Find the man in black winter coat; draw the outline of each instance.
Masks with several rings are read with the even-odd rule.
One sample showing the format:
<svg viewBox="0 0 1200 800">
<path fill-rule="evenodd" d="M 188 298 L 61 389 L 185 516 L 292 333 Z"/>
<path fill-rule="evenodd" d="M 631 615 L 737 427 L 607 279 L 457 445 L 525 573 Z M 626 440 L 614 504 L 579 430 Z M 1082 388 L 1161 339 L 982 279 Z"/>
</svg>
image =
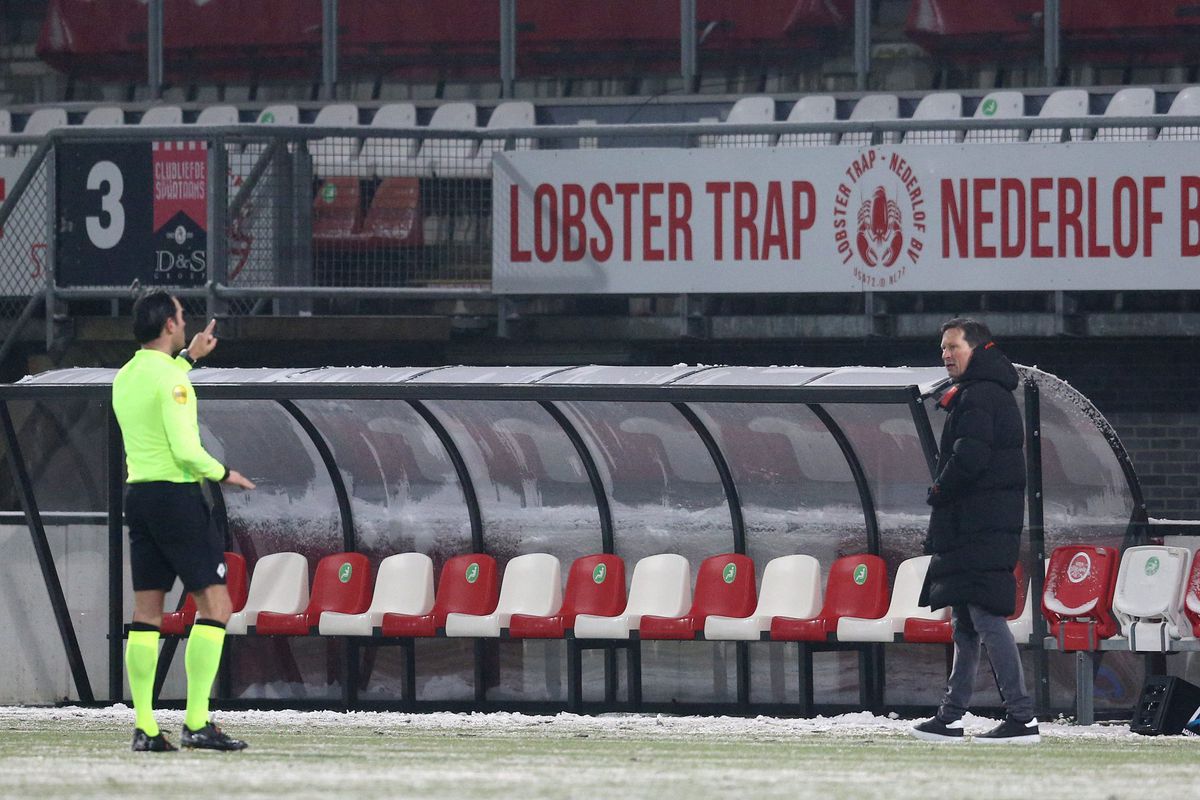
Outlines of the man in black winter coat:
<svg viewBox="0 0 1200 800">
<path fill-rule="evenodd" d="M 938 403 L 949 414 L 940 441 L 935 479 L 926 498 L 932 508 L 924 552 L 932 556 L 919 603 L 936 608 L 951 607 L 955 659 L 945 695 L 935 717 L 911 729 L 916 738 L 941 742 L 963 741 L 962 718 L 970 704 L 982 644 L 986 649 L 1006 711 L 1006 720 L 993 730 L 972 738 L 981 743 L 1031 743 L 1041 740 L 1031 698 L 1025 687 L 1019 652 L 1006 620 L 1015 610 L 1016 586 L 1014 575 L 1024 517 L 1025 466 L 1023 448 L 1023 420 L 1013 394 L 1019 383 L 1016 369 L 993 342 L 987 326 L 969 318 L 955 318 L 942 325 L 941 358 L 953 383 Z"/>
</svg>

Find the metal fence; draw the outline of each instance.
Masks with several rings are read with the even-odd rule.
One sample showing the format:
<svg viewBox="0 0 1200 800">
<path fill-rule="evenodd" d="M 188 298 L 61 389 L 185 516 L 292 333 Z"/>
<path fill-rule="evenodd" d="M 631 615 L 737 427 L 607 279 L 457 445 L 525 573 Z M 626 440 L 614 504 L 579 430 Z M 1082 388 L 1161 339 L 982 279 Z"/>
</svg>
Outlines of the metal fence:
<svg viewBox="0 0 1200 800">
<path fill-rule="evenodd" d="M 207 147 L 209 226 L 203 281 L 179 293 L 211 314 L 320 313 L 331 300 L 490 294 L 492 252 L 491 165 L 493 153 L 504 150 L 563 150 L 601 148 L 705 148 L 851 146 L 892 143 L 942 145 L 1024 141 L 1039 142 L 1200 139 L 1200 117 L 1105 118 L 1089 117 L 742 124 L 720 123 L 547 126 L 506 129 L 406 129 L 269 125 L 75 128 L 56 129 L 45 140 L 0 136 L 10 183 L 0 214 L 0 319 L 34 315 L 37 303 L 129 297 L 129 285 L 67 286 L 55 278 L 55 236 L 79 221 L 55 218 L 55 151 L 73 145 L 200 141 Z"/>
</svg>

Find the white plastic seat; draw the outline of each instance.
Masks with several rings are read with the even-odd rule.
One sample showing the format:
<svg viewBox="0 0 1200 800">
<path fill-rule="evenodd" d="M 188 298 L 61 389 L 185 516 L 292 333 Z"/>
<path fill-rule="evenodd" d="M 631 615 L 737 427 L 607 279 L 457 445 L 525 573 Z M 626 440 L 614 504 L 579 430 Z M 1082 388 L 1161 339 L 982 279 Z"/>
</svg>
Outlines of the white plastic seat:
<svg viewBox="0 0 1200 800">
<path fill-rule="evenodd" d="M 239 113 L 234 105 L 208 105 L 198 113 L 195 124 L 200 125 L 228 125 L 239 124 Z"/>
<path fill-rule="evenodd" d="M 417 616 L 429 614 L 434 604 L 434 574 L 432 560 L 423 553 L 402 553 L 387 557 L 380 563 L 371 604 L 366 612 L 357 614 L 328 611 L 321 613 L 318 632 L 323 635 L 347 635 L 370 636 L 377 627 L 381 626 L 384 613 L 395 613 Z"/>
<path fill-rule="evenodd" d="M 157 105 L 147 109 L 139 120 L 139 125 L 148 126 L 166 126 L 183 124 L 183 113 L 181 107 L 176 105 Z"/>
<path fill-rule="evenodd" d="M 308 141 L 308 149 L 312 158 L 314 172 L 318 178 L 352 176 L 351 163 L 357 160 L 360 148 L 360 140 L 354 137 L 334 136 Z M 352 104 L 336 104 L 322 107 L 314 121 L 314 126 L 345 127 L 358 127 L 358 108 Z"/>
<path fill-rule="evenodd" d="M 288 104 L 274 104 L 266 107 L 260 112 L 255 120 L 255 124 L 266 125 L 286 125 L 290 126 L 299 124 L 299 110 L 296 105 Z M 256 156 L 264 152 L 267 146 L 264 142 L 251 142 L 246 145 L 244 149 L 245 154 Z"/>
<path fill-rule="evenodd" d="M 1154 115 L 1156 99 L 1154 90 L 1146 87 L 1127 87 L 1115 93 L 1104 112 L 1104 117 L 1146 117 Z M 1094 138 L 1100 141 L 1135 141 L 1152 139 L 1153 129 L 1149 127 L 1136 127 L 1134 128 L 1098 128 Z"/>
<path fill-rule="evenodd" d="M 509 561 L 505 569 L 496 610 L 490 614 L 482 615 L 451 613 L 446 617 L 445 632 L 448 637 L 499 637 L 502 630 L 507 629 L 513 614 L 526 614 L 536 616 L 548 616 L 558 612 L 562 604 L 562 584 L 560 563 L 556 556 L 544 553 L 533 553 L 516 557 Z"/>
<path fill-rule="evenodd" d="M 455 160 L 438 166 L 437 175 L 441 177 L 472 177 L 485 178 L 491 175 L 492 155 L 505 149 L 506 143 L 505 138 L 491 138 L 480 141 L 474 156 L 465 160 Z M 493 111 L 486 126 L 486 130 L 495 131 L 510 128 L 530 128 L 536 125 L 535 110 L 533 104 L 527 101 L 510 101 L 499 104 Z M 513 150 L 530 150 L 535 148 L 537 140 L 530 138 L 518 138 L 513 141 Z"/>
<path fill-rule="evenodd" d="M 58 127 L 66 127 L 68 123 L 67 111 L 60 108 L 40 108 L 33 111 L 27 119 L 21 134 L 32 136 L 43 136 L 51 130 Z M 17 155 L 31 154 L 36 150 L 37 144 L 30 144 L 17 145 L 16 151 Z"/>
<path fill-rule="evenodd" d="M 1180 90 L 1172 102 L 1167 112 L 1167 116 L 1200 116 L 1200 86 L 1191 86 Z M 1200 127 L 1190 126 L 1181 127 L 1164 127 L 1159 131 L 1158 140 L 1200 140 Z"/>
<path fill-rule="evenodd" d="M 893 642 L 904 629 L 905 621 L 910 618 L 944 621 L 950 618 L 950 608 L 943 608 L 933 612 L 930 607 L 918 605 L 921 590 L 932 556 L 919 556 L 902 562 L 897 569 L 891 601 L 885 615 L 877 620 L 843 616 L 838 622 L 837 641 L 867 642 Z"/>
<path fill-rule="evenodd" d="M 352 163 L 352 174 L 361 176 L 392 177 L 412 176 L 417 172 L 415 158 L 417 151 L 417 142 L 415 138 L 370 137 L 365 140 L 357 158 Z M 373 128 L 405 129 L 417 127 L 416 107 L 411 103 L 392 103 L 381 106 L 376 112 L 369 126 Z"/>
<path fill-rule="evenodd" d="M 956 92 L 945 92 L 925 95 L 919 102 L 912 116 L 912 120 L 956 120 L 962 118 L 962 96 Z M 927 131 L 909 131 L 904 134 L 903 141 L 907 144 L 937 144 L 956 143 L 959 139 L 961 131 L 951 130 L 931 130 Z"/>
<path fill-rule="evenodd" d="M 268 555 L 258 559 L 251 576 L 246 602 L 242 610 L 232 614 L 226 625 L 226 633 L 232 635 L 244 635 L 255 622 L 260 611 L 268 611 L 289 614 L 299 614 L 306 608 L 309 597 L 309 573 L 307 560 L 302 554 L 291 552 L 282 552 Z"/>
<path fill-rule="evenodd" d="M 468 162 L 475 156 L 479 143 L 475 139 L 438 138 L 424 138 L 417 153 L 415 166 L 418 175 L 427 176 L 438 174 L 448 174 Z M 454 102 L 441 105 L 435 111 L 425 130 L 472 129 L 477 126 L 477 110 L 475 104 L 470 102 Z"/>
<path fill-rule="evenodd" d="M 1187 548 L 1157 545 L 1130 547 L 1122 556 L 1113 597 L 1113 612 L 1121 626 L 1122 635 L 1129 640 L 1131 650 L 1143 652 L 1163 652 L 1170 649 L 1170 641 L 1193 637 L 1183 609 L 1191 554 Z"/>
<path fill-rule="evenodd" d="M 859 99 L 851 113 L 849 121 L 864 121 L 893 120 L 899 118 L 899 101 L 896 95 L 880 94 L 865 96 Z M 844 133 L 840 141 L 841 145 L 864 146 L 870 145 L 872 136 L 870 131 Z M 898 134 L 894 132 L 885 132 L 882 137 L 883 143 L 894 143 L 898 141 Z"/>
<path fill-rule="evenodd" d="M 972 119 L 1016 119 L 1024 116 L 1025 97 L 1020 91 L 996 91 L 988 94 L 982 98 L 973 115 Z M 1023 133 L 1017 128 L 1002 129 L 986 130 L 976 129 L 967 131 L 963 141 L 969 143 L 999 143 L 1020 141 Z"/>
<path fill-rule="evenodd" d="M 775 118 L 775 100 L 768 96 L 751 96 L 741 98 L 735 102 L 725 120 L 728 124 L 749 124 L 774 122 Z M 720 148 L 763 147 L 770 146 L 774 137 L 768 134 L 731 134 L 729 135 L 702 135 L 698 141 L 700 148 Z"/>
<path fill-rule="evenodd" d="M 1062 89 L 1054 92 L 1047 98 L 1038 115 L 1043 118 L 1087 117 L 1089 113 L 1089 96 L 1087 91 L 1082 89 Z M 1043 128 L 1031 130 L 1029 137 L 1029 142 L 1046 143 L 1055 143 L 1062 140 L 1063 128 L 1051 129 Z M 1070 140 L 1079 141 L 1086 139 L 1086 129 L 1074 128 L 1070 130 Z"/>
<path fill-rule="evenodd" d="M 824 123 L 836 121 L 836 100 L 833 96 L 815 95 L 801 98 L 794 104 L 787 118 L 786 122 L 807 123 Z M 777 141 L 778 146 L 825 146 L 834 144 L 835 134 L 829 133 L 782 133 Z"/>
<path fill-rule="evenodd" d="M 632 630 L 639 629 L 642 615 L 680 617 L 688 611 L 691 600 L 691 570 L 687 559 L 677 554 L 660 554 L 643 558 L 635 564 L 625 609 L 621 614 L 611 617 L 583 614 L 576 616 L 574 634 L 577 639 L 628 639 Z"/>
<path fill-rule="evenodd" d="M 821 584 L 820 565 L 816 558 L 808 555 L 790 555 L 773 558 L 764 569 L 756 607 L 751 617 L 741 618 L 712 615 L 706 618 L 704 633 L 706 639 L 723 640 L 759 640 L 763 632 L 770 630 L 773 617 L 780 616 L 803 619 L 816 617 L 821 607 Z"/>
<path fill-rule="evenodd" d="M 98 106 L 89 110 L 85 115 L 81 124 L 84 126 L 118 126 L 124 124 L 124 111 L 118 107 L 112 106 Z"/>
</svg>

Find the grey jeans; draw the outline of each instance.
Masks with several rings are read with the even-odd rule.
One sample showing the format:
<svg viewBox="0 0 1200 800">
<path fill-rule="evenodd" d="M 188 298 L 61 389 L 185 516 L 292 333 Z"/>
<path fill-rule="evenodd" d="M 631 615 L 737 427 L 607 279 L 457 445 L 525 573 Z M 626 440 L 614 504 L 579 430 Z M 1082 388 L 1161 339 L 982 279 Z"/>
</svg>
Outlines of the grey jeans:
<svg viewBox="0 0 1200 800">
<path fill-rule="evenodd" d="M 943 721 L 952 722 L 960 719 L 970 707 L 980 655 L 981 644 L 985 647 L 1007 715 L 1020 720 L 1030 720 L 1034 715 L 1032 698 L 1026 690 L 1019 652 L 1005 617 L 994 614 L 976 604 L 952 606 L 954 653 L 953 665 L 946 692 L 937 714 Z"/>
</svg>

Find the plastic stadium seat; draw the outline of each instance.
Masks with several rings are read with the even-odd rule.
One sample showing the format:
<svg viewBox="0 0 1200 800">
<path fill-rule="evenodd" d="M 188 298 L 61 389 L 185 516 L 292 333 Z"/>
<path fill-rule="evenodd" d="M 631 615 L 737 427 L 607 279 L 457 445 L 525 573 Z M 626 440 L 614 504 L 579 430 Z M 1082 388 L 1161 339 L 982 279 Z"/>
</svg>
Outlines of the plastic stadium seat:
<svg viewBox="0 0 1200 800">
<path fill-rule="evenodd" d="M 1112 637 L 1117 631 L 1117 623 L 1112 615 L 1111 606 L 1119 561 L 1119 553 L 1115 548 L 1084 545 L 1066 545 L 1055 548 L 1050 557 L 1042 600 L 1042 609 L 1048 623 L 1050 634 L 1057 638 L 1059 649 L 1066 651 L 1088 651 L 1098 649 L 1100 640 Z"/>
<path fill-rule="evenodd" d="M 411 138 L 396 138 L 372 137 L 366 139 L 354 164 L 358 165 L 358 174 L 386 177 L 407 176 L 416 174 L 417 139 Z M 416 109 L 412 103 L 394 103 L 381 106 L 374 115 L 369 127 L 374 128 L 404 129 L 417 127 Z"/>
<path fill-rule="evenodd" d="M 299 110 L 296 105 L 286 104 L 274 104 L 266 107 L 259 113 L 255 120 L 255 124 L 266 125 L 299 125 Z M 266 150 L 267 144 L 263 142 L 250 142 L 245 145 L 243 152 L 250 156 L 256 157 Z"/>
<path fill-rule="evenodd" d="M 448 138 L 424 138 L 415 160 L 415 167 L 418 175 L 425 176 L 448 174 L 468 163 L 474 158 L 479 144 L 477 140 Z M 453 102 L 441 105 L 435 111 L 425 130 L 472 129 L 476 127 L 477 109 L 473 102 Z"/>
<path fill-rule="evenodd" d="M 1087 91 L 1082 89 L 1062 89 L 1053 92 L 1046 100 L 1037 116 L 1044 118 L 1087 117 L 1089 113 L 1089 96 Z M 1029 137 L 1029 142 L 1046 143 L 1054 143 L 1062 140 L 1063 132 L 1062 128 L 1052 129 L 1043 128 L 1031 130 Z M 1086 138 L 1086 129 L 1076 128 L 1070 130 L 1070 139 L 1075 142 Z"/>
<path fill-rule="evenodd" d="M 1184 613 L 1184 599 L 1187 591 L 1191 553 L 1187 548 L 1157 545 L 1130 547 L 1122 557 L 1113 598 L 1113 612 L 1120 624 L 1124 636 L 1129 639 L 1130 650 L 1146 652 L 1164 652 L 1170 649 L 1170 641 L 1191 637 L 1192 629 Z"/>
<path fill-rule="evenodd" d="M 772 641 L 797 641 L 826 642 L 835 633 L 842 617 L 866 619 L 881 617 L 888 607 L 888 588 L 885 562 L 878 555 L 858 554 L 841 557 L 834 562 L 827 577 L 824 603 L 819 614 L 811 618 L 797 618 L 777 616 L 772 620 L 770 632 Z"/>
<path fill-rule="evenodd" d="M 1200 638 L 1200 558 L 1193 557 L 1193 563 L 1189 575 L 1185 597 L 1184 607 L 1185 615 L 1192 625 L 1192 633 L 1194 637 Z"/>
<path fill-rule="evenodd" d="M 439 177 L 469 177 L 486 178 L 491 176 L 492 155 L 506 148 L 506 140 L 501 137 L 481 140 L 475 153 L 470 159 L 450 162 L 439 166 L 437 173 Z M 536 125 L 535 110 L 533 104 L 527 101 L 510 101 L 499 104 L 492 113 L 486 126 L 486 130 L 493 131 L 514 128 L 530 128 Z M 536 140 L 531 138 L 518 138 L 513 141 L 513 150 L 530 150 L 536 148 Z"/>
<path fill-rule="evenodd" d="M 925 95 L 919 102 L 912 116 L 912 120 L 957 120 L 962 118 L 962 96 L 956 92 L 944 92 Z M 928 131 L 909 131 L 904 134 L 903 141 L 907 144 L 936 144 L 957 143 L 962 131 L 952 130 L 930 130 Z"/>
<path fill-rule="evenodd" d="M 868 95 L 859 99 L 851 113 L 848 121 L 871 121 L 894 120 L 899 118 L 899 101 L 897 95 L 882 94 L 878 95 Z M 870 131 L 861 132 L 849 132 L 842 135 L 840 145 L 869 146 L 873 137 Z M 893 132 L 885 132 L 882 138 L 883 143 L 895 143 L 899 136 Z"/>
<path fill-rule="evenodd" d="M 768 96 L 750 96 L 737 99 L 724 122 L 731 124 L 746 124 L 769 123 L 775 121 L 775 100 Z M 699 147 L 706 148 L 766 147 L 771 145 L 774 138 L 772 134 L 730 134 L 728 135 L 702 135 L 699 140 Z"/>
<path fill-rule="evenodd" d="M 526 614 L 513 614 L 509 621 L 509 635 L 514 638 L 563 638 L 568 630 L 574 629 L 577 614 L 591 614 L 599 616 L 612 616 L 620 613 L 626 603 L 624 562 L 619 556 L 608 554 L 594 554 L 576 559 L 570 568 L 561 608 L 557 614 L 539 616 Z"/>
<path fill-rule="evenodd" d="M 311 595 L 303 611 L 291 614 L 264 610 L 259 612 L 256 623 L 256 633 L 262 635 L 306 635 L 316 630 L 322 613 L 328 611 L 356 614 L 365 612 L 371 601 L 370 565 L 366 556 L 359 553 L 337 553 L 322 558 L 318 563 L 313 579 Z"/>
<path fill-rule="evenodd" d="M 89 110 L 85 115 L 81 124 L 84 126 L 116 126 L 124 124 L 124 112 L 121 108 L 113 106 L 98 106 Z"/>
<path fill-rule="evenodd" d="M 307 559 L 299 553 L 284 552 L 271 554 L 258 559 L 252 574 L 246 600 L 242 610 L 232 614 L 226 625 L 227 634 L 239 635 L 247 633 L 249 627 L 256 624 L 258 614 L 262 611 L 268 611 L 294 615 L 304 610 L 309 598 L 309 580 Z"/>
<path fill-rule="evenodd" d="M 1180 90 L 1172 102 L 1167 112 L 1167 116 L 1200 116 L 1200 86 L 1191 86 Z M 1190 126 L 1177 126 L 1175 127 L 1164 127 L 1159 131 L 1158 140 L 1195 140 L 1200 139 L 1200 127 Z"/>
<path fill-rule="evenodd" d="M 926 620 L 943 621 L 949 619 L 950 608 L 942 608 L 934 611 L 917 603 L 932 556 L 918 556 L 901 562 L 896 573 L 891 601 L 887 611 L 881 618 L 841 617 L 836 630 L 838 641 L 869 642 L 891 642 L 896 640 L 896 635 L 904 632 L 906 623 L 910 620 Z"/>
<path fill-rule="evenodd" d="M 1104 112 L 1104 117 L 1146 117 L 1155 115 L 1156 99 L 1154 89 L 1142 87 L 1129 87 L 1117 91 L 1110 101 Z M 1152 139 L 1153 129 L 1149 127 L 1136 127 L 1134 128 L 1099 128 L 1095 135 L 1095 140 L 1106 141 L 1135 141 Z"/>
<path fill-rule="evenodd" d="M 6 109 L 0 109 L 0 135 L 8 135 L 12 133 L 12 127 L 11 112 Z M 0 158 L 11 156 L 12 148 L 8 145 L 0 145 Z"/>
<path fill-rule="evenodd" d="M 313 161 L 314 174 L 319 177 L 359 175 L 351 166 L 357 159 L 361 143 L 356 137 L 334 136 L 308 141 L 308 149 Z M 313 126 L 341 127 L 358 127 L 358 108 L 352 104 L 335 104 L 322 107 L 314 120 Z"/>
<path fill-rule="evenodd" d="M 635 566 L 624 611 L 613 615 L 577 614 L 573 635 L 578 639 L 629 639 L 631 631 L 639 627 L 643 615 L 673 617 L 680 616 L 687 610 L 690 598 L 690 565 L 683 556 L 676 554 L 659 554 L 640 559 Z"/>
<path fill-rule="evenodd" d="M 438 629 L 444 628 L 448 614 L 454 612 L 477 615 L 489 614 L 496 609 L 498 598 L 498 585 L 495 559 L 484 554 L 465 554 L 448 559 L 442 569 L 432 610 L 426 614 L 385 613 L 381 626 L 383 635 L 393 637 L 436 637 Z"/>
<path fill-rule="evenodd" d="M 794 104 L 786 120 L 787 122 L 804 123 L 827 123 L 836 121 L 836 100 L 833 96 L 816 95 L 801 98 Z M 827 146 L 835 143 L 835 133 L 823 132 L 825 133 L 782 133 L 777 142 L 778 146 Z"/>
<path fill-rule="evenodd" d="M 147 109 L 137 124 L 145 126 L 167 126 L 183 124 L 183 113 L 181 107 L 174 105 L 158 105 Z"/>
<path fill-rule="evenodd" d="M 197 116 L 195 124 L 200 125 L 232 125 L 239 123 L 239 115 L 236 107 L 232 105 L 211 105 L 201 109 Z"/>
<path fill-rule="evenodd" d="M 434 586 L 432 561 L 427 555 L 420 553 L 402 553 L 388 556 L 379 565 L 370 607 L 363 613 L 352 613 L 336 611 L 325 611 L 321 614 L 318 627 L 321 635 L 345 635 L 370 636 L 376 627 L 380 626 L 385 613 L 420 615 L 429 614 L 434 604 Z"/>
<path fill-rule="evenodd" d="M 322 245 L 339 245 L 358 240 L 363 219 L 361 204 L 361 186 L 358 178 L 346 177 L 332 177 L 323 181 L 313 201 L 312 232 L 313 242 Z"/>
<path fill-rule="evenodd" d="M 532 553 L 514 557 L 506 566 L 497 605 L 492 612 L 481 614 L 451 612 L 446 616 L 445 633 L 451 637 L 497 637 L 508 627 L 512 614 L 526 614 L 536 616 L 546 616 L 560 611 L 563 597 L 560 563 L 556 556 L 544 553 Z"/>
<path fill-rule="evenodd" d="M 814 557 L 807 555 L 788 555 L 772 559 L 764 569 L 756 608 L 748 617 L 709 615 L 704 626 L 704 638 L 712 640 L 759 640 L 770 628 L 773 617 L 812 618 L 820 609 L 820 564 Z"/>
<path fill-rule="evenodd" d="M 247 572 L 244 558 L 240 554 L 229 552 L 224 553 L 226 569 L 225 582 L 231 601 L 232 612 L 241 611 L 247 600 Z M 194 623 L 197 609 L 192 593 L 186 593 L 184 606 L 179 610 L 163 614 L 160 630 L 163 635 L 184 635 L 186 629 Z"/>
<path fill-rule="evenodd" d="M 747 617 L 754 611 L 756 600 L 754 563 L 749 557 L 740 554 L 728 553 L 708 557 L 701 564 L 698 571 L 695 590 L 691 607 L 686 614 L 677 616 L 642 615 L 639 631 L 640 639 L 693 639 L 703 632 L 709 614 L 730 617 Z"/>
<path fill-rule="evenodd" d="M 1023 566 L 1019 561 L 1014 569 L 1014 575 L 1016 588 L 1014 611 L 1007 619 L 1009 628 L 1018 643 L 1028 643 L 1032 629 L 1032 615 L 1030 598 L 1031 584 L 1026 580 Z M 953 640 L 953 630 L 951 616 L 940 619 L 932 619 L 921 617 L 910 618 L 905 620 L 903 631 L 904 642 L 950 644 Z"/>
<path fill-rule="evenodd" d="M 424 243 L 419 178 L 384 178 L 377 188 L 362 224 L 362 233 L 372 246 L 381 247 L 418 246 Z"/>
<path fill-rule="evenodd" d="M 997 91 L 988 94 L 982 98 L 973 115 L 972 119 L 1015 119 L 1024 117 L 1025 95 L 1018 91 Z M 1016 142 L 1022 140 L 1022 131 L 1016 128 L 984 130 L 975 129 L 967 131 L 964 138 L 966 143 L 993 143 Z"/>
<path fill-rule="evenodd" d="M 60 108 L 38 108 L 33 111 L 26 120 L 24 127 L 20 133 L 29 136 L 43 136 L 52 129 L 67 126 L 68 122 L 67 112 Z M 36 151 L 37 143 L 17 145 L 16 150 L 16 155 L 30 155 Z"/>
</svg>

